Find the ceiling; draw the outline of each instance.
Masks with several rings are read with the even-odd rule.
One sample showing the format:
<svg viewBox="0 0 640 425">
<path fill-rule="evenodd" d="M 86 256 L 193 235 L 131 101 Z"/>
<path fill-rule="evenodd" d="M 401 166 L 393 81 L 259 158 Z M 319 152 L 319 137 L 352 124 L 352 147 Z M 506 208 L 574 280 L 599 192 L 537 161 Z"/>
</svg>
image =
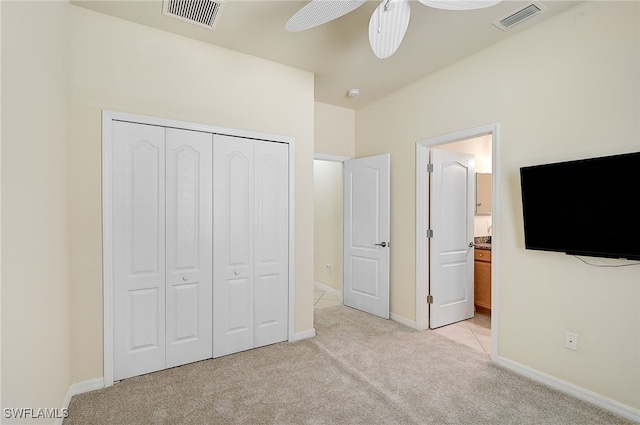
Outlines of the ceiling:
<svg viewBox="0 0 640 425">
<path fill-rule="evenodd" d="M 411 0 L 411 19 L 403 43 L 394 55 L 386 59 L 378 59 L 371 50 L 368 39 L 368 28 L 370 16 L 379 3 L 370 0 L 356 10 L 336 20 L 302 32 L 292 33 L 285 30 L 285 22 L 307 2 L 292 0 L 281 1 L 267 0 L 227 0 L 214 31 L 162 15 L 162 0 L 71 0 L 75 5 L 148 26 L 315 73 L 315 101 L 353 109 L 357 109 L 404 86 L 549 18 L 579 3 L 580 1 L 541 0 L 548 10 L 506 31 L 497 28 L 491 23 L 513 13 L 532 2 L 506 0 L 490 8 L 467 11 L 450 11 L 431 8 Z M 346 94 L 350 88 L 360 89 L 360 95 L 352 98 Z"/>
</svg>

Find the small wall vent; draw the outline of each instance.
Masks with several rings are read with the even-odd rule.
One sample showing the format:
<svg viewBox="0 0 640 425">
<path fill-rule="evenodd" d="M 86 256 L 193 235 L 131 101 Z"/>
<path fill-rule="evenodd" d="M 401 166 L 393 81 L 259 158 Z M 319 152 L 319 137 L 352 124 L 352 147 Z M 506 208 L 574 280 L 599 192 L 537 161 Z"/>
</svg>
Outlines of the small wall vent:
<svg viewBox="0 0 640 425">
<path fill-rule="evenodd" d="M 212 30 L 216 28 L 224 5 L 224 1 L 202 0 L 165 0 L 163 3 L 163 15 L 164 15 L 187 22 Z"/>
<path fill-rule="evenodd" d="M 546 11 L 547 7 L 538 2 L 533 2 L 511 13 L 499 20 L 492 23 L 503 31 L 504 31 Z"/>
</svg>

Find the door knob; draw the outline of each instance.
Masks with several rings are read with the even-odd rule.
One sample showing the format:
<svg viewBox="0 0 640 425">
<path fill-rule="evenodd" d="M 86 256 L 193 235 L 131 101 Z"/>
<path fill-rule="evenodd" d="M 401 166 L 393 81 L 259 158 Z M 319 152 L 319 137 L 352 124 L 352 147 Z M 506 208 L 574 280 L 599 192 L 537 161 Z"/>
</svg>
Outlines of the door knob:
<svg viewBox="0 0 640 425">
<path fill-rule="evenodd" d="M 470 242 L 468 246 L 470 248 L 471 248 L 475 246 L 474 242 Z"/>
<path fill-rule="evenodd" d="M 387 245 L 387 243 L 383 241 L 384 242 L 379 243 L 374 244 L 377 246 L 386 247 Z"/>
</svg>

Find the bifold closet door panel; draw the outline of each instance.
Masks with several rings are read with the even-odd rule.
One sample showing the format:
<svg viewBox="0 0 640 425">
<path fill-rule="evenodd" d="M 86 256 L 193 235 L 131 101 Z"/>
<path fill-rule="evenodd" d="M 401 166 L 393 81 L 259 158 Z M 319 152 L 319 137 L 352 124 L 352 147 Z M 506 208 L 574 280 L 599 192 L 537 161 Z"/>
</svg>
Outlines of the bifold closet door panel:
<svg viewBox="0 0 640 425">
<path fill-rule="evenodd" d="M 166 135 L 166 368 L 172 367 L 212 357 L 212 162 L 212 134 L 195 131 L 167 128 Z"/>
<path fill-rule="evenodd" d="M 122 122 L 115 122 L 113 126 L 112 167 L 112 239 L 113 277 L 114 381 L 158 370 L 165 368 L 165 129 L 160 127 Z"/>
<path fill-rule="evenodd" d="M 254 275 L 254 348 L 286 340 L 288 336 L 288 214 L 289 203 L 288 196 L 289 188 L 288 145 L 281 143 L 254 141 L 254 148 Z"/>
<path fill-rule="evenodd" d="M 254 225 L 253 214 L 254 203 L 252 194 L 254 181 L 253 141 L 237 137 L 214 135 L 214 284 L 213 305 L 214 317 L 213 358 L 253 348 L 253 230 Z"/>
</svg>

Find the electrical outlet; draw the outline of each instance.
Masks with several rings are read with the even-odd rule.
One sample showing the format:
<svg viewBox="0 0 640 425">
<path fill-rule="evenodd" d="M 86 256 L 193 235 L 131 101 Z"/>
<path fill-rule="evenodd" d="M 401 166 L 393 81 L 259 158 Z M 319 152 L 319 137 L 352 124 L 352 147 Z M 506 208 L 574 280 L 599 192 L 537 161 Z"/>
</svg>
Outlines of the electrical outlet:
<svg viewBox="0 0 640 425">
<path fill-rule="evenodd" d="M 569 332 L 565 332 L 565 347 L 572 350 L 577 350 L 578 348 L 578 335 L 574 333 Z"/>
<path fill-rule="evenodd" d="M 333 272 L 332 271 L 332 265 L 330 264 L 326 264 L 326 268 L 329 273 Z"/>
</svg>

